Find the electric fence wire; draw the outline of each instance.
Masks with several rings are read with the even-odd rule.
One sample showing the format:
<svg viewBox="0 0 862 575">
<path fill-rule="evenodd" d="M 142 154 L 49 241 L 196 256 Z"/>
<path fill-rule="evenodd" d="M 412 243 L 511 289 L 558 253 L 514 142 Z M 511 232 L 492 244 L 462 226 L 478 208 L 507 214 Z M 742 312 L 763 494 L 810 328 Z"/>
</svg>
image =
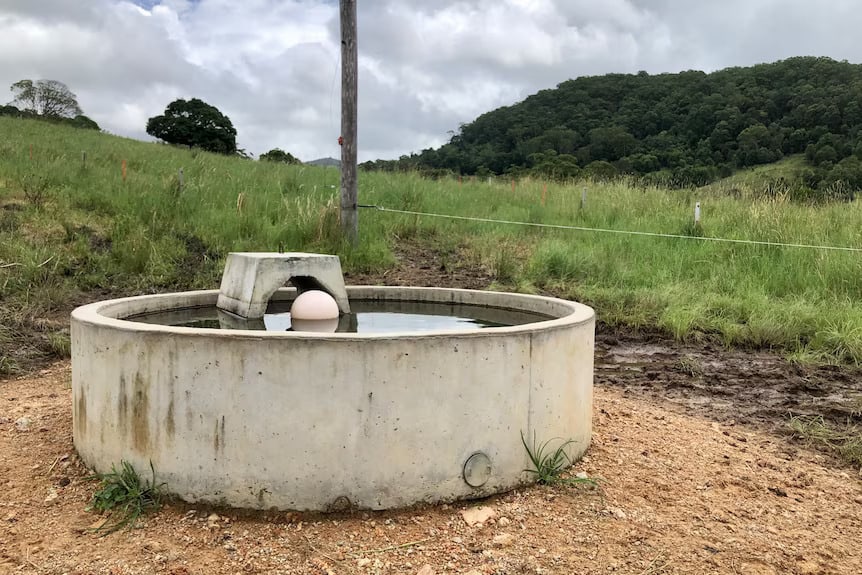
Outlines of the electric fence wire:
<svg viewBox="0 0 862 575">
<path fill-rule="evenodd" d="M 690 240 L 712 242 L 754 245 L 789 248 L 811 249 L 831 251 L 862 252 L 862 248 L 838 246 L 792 243 L 702 236 L 694 236 L 626 230 L 619 230 L 568 225 L 527 222 L 445 214 L 396 209 L 375 205 L 359 204 L 359 208 L 373 209 L 377 211 L 425 217 L 494 224 L 513 225 L 597 233 L 614 234 Z"/>
</svg>

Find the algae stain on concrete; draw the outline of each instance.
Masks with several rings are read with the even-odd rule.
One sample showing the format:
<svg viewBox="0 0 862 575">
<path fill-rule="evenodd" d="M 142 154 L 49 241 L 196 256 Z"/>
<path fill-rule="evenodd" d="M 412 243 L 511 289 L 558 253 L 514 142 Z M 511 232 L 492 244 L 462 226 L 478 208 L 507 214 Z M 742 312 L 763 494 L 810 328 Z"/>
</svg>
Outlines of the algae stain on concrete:
<svg viewBox="0 0 862 575">
<path fill-rule="evenodd" d="M 132 447 L 138 451 L 143 452 L 149 451 L 150 444 L 149 423 L 149 410 L 148 383 L 139 372 L 135 376 L 133 388 L 132 421 L 131 429 L 132 431 Z"/>
<path fill-rule="evenodd" d="M 117 392 L 117 424 L 121 430 L 125 430 L 129 417 L 129 399 L 126 390 L 126 375 L 120 375 L 120 388 Z M 106 428 L 103 424 L 102 429 Z"/>
<path fill-rule="evenodd" d="M 128 414 L 128 404 L 126 386 L 126 380 L 124 375 L 120 376 L 118 395 L 118 420 L 121 428 L 125 428 Z"/>
<path fill-rule="evenodd" d="M 175 388 L 172 381 L 170 384 L 170 394 L 169 403 L 167 411 L 166 432 L 167 432 L 168 440 L 173 441 L 175 434 L 176 423 L 175 420 Z"/>
<path fill-rule="evenodd" d="M 219 452 L 223 453 L 225 445 L 225 416 L 222 415 L 219 421 L 218 417 L 215 422 L 214 437 L 213 445 L 216 456 L 218 456 Z"/>
<path fill-rule="evenodd" d="M 86 396 L 84 387 L 81 387 L 78 393 L 78 396 L 75 405 L 74 419 L 79 435 L 85 435 L 87 430 L 87 417 Z"/>
<path fill-rule="evenodd" d="M 169 394 L 169 402 L 167 412 L 166 431 L 169 442 L 174 440 L 176 424 L 175 419 L 175 407 L 176 377 L 172 379 L 168 376 Z M 176 360 L 176 354 L 174 350 L 170 350 L 169 353 L 169 373 L 173 373 Z"/>
</svg>

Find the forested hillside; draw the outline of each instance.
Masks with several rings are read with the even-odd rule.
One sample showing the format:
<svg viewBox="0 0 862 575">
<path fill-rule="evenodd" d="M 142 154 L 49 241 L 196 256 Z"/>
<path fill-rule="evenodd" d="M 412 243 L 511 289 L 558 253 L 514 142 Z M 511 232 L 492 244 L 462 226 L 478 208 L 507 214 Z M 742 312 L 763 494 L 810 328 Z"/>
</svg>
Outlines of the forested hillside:
<svg viewBox="0 0 862 575">
<path fill-rule="evenodd" d="M 529 173 L 560 180 L 579 176 L 610 177 L 620 174 L 644 175 L 648 181 L 669 185 L 702 185 L 744 167 L 774 162 L 789 154 L 805 153 L 806 165 L 801 182 L 811 189 L 846 191 L 862 187 L 862 135 L 862 66 L 825 58 L 802 57 L 744 68 L 731 68 L 708 74 L 696 71 L 656 75 L 643 72 L 633 75 L 614 74 L 574 79 L 538 93 L 517 104 L 487 113 L 460 128 L 446 145 L 392 161 L 366 162 L 368 169 L 415 169 L 480 175 Z"/>
</svg>

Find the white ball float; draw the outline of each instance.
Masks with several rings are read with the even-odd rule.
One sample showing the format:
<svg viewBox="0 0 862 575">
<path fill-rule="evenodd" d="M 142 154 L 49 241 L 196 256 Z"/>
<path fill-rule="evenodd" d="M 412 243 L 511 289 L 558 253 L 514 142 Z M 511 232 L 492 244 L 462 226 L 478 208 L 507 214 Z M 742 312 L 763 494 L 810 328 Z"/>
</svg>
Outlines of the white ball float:
<svg viewBox="0 0 862 575">
<path fill-rule="evenodd" d="M 334 332 L 338 327 L 339 310 L 336 300 L 326 292 L 319 290 L 310 290 L 300 294 L 294 301 L 290 308 L 291 328 L 295 331 Z"/>
</svg>

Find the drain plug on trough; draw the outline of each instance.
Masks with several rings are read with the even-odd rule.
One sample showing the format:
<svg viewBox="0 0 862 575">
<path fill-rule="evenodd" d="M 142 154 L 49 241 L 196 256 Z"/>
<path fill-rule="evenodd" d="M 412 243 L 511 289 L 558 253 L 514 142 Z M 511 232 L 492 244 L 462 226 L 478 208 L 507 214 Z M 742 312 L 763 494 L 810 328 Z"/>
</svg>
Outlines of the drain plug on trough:
<svg viewBox="0 0 862 575">
<path fill-rule="evenodd" d="M 481 452 L 476 452 L 469 457 L 466 461 L 463 468 L 463 477 L 466 483 L 470 486 L 476 488 L 480 487 L 486 483 L 491 475 L 492 467 L 490 458 L 485 454 Z"/>
</svg>

